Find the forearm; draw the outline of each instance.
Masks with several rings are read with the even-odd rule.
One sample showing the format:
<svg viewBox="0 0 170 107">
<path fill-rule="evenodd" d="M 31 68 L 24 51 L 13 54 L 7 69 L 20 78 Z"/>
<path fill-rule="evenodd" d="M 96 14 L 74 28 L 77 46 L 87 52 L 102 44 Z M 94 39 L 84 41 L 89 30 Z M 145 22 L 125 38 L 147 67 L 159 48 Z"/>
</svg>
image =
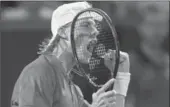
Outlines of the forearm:
<svg viewBox="0 0 170 107">
<path fill-rule="evenodd" d="M 115 83 L 114 90 L 116 90 L 117 93 L 116 98 L 116 107 L 124 107 L 125 105 L 125 100 L 127 93 L 130 80 L 130 75 L 132 75 L 128 72 L 124 73 L 125 72 L 119 72 L 116 79 Z"/>
</svg>

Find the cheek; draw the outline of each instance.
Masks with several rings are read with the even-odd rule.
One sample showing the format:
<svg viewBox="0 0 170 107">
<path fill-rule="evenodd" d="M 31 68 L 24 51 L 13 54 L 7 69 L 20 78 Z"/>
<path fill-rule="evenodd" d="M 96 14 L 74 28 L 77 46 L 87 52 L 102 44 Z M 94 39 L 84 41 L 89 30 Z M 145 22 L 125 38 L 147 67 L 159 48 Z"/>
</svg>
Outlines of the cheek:
<svg viewBox="0 0 170 107">
<path fill-rule="evenodd" d="M 89 40 L 88 37 L 84 37 L 86 36 L 82 37 L 78 37 L 76 41 L 76 46 L 79 47 L 83 45 L 87 45 Z"/>
<path fill-rule="evenodd" d="M 70 46 L 71 44 L 72 43 L 68 40 L 63 40 L 67 46 Z"/>
<path fill-rule="evenodd" d="M 91 36 L 89 35 L 93 33 L 93 32 L 97 32 L 97 29 L 94 27 L 81 27 L 78 29 L 76 30 L 80 33 L 77 35 L 86 35 L 89 36 L 87 35 Z"/>
<path fill-rule="evenodd" d="M 87 41 L 89 41 L 88 37 L 84 37 L 82 38 L 78 38 L 82 40 L 77 41 L 80 43 L 77 43 L 77 48 L 76 46 L 77 50 L 77 54 L 80 61 L 80 62 L 84 63 L 88 63 L 88 59 L 91 57 L 91 53 L 87 50 L 87 46 L 89 42 Z"/>
<path fill-rule="evenodd" d="M 71 44 L 69 47 L 68 45 L 67 51 L 71 53 L 72 53 L 72 49 Z"/>
</svg>

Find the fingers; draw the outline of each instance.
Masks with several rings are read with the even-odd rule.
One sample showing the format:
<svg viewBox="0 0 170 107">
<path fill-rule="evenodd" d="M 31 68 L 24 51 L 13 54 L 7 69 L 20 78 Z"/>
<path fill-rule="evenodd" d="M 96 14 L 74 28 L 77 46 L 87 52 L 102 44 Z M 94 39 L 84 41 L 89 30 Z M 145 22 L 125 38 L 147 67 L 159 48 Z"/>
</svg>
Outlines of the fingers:
<svg viewBox="0 0 170 107">
<path fill-rule="evenodd" d="M 110 98 L 111 96 L 111 98 L 116 95 L 116 93 L 113 89 L 112 91 L 104 92 L 106 93 L 100 94 L 102 95 L 98 97 L 102 98 Z"/>
<path fill-rule="evenodd" d="M 105 54 L 104 58 L 106 59 L 115 60 L 115 58 L 116 50 L 112 50 L 110 48 L 106 54 Z M 128 53 L 120 51 L 120 63 L 124 62 L 126 59 L 129 59 L 129 57 Z"/>
<path fill-rule="evenodd" d="M 109 102 L 112 101 L 114 101 L 116 93 L 115 90 L 111 90 L 113 91 L 110 91 L 103 93 L 98 96 L 98 101 L 105 99 L 109 100 Z"/>
<path fill-rule="evenodd" d="M 97 96 L 106 91 L 109 87 L 109 86 L 113 84 L 115 79 L 113 79 L 115 78 L 111 79 L 100 88 L 96 93 Z"/>
<path fill-rule="evenodd" d="M 120 63 L 124 62 L 125 60 L 129 59 L 129 57 L 128 53 L 120 51 Z M 111 52 L 113 53 L 112 57 L 114 58 L 113 54 L 114 56 L 116 52 L 115 50 L 114 50 Z"/>
<path fill-rule="evenodd" d="M 110 71 L 113 71 L 114 70 L 115 60 L 116 59 L 115 56 L 116 50 L 111 50 L 110 48 L 106 54 L 105 54 L 103 58 L 104 58 L 104 63 L 107 68 L 109 68 Z M 128 53 L 120 51 L 120 57 L 119 61 L 120 59 L 119 63 L 119 71 L 124 72 L 128 72 L 130 71 L 126 69 L 129 69 L 130 64 L 129 60 L 129 56 Z M 122 69 L 121 71 L 120 69 L 121 67 Z"/>
<path fill-rule="evenodd" d="M 109 97 L 108 100 L 109 103 L 114 103 L 116 100 L 116 96 L 111 96 L 113 97 Z"/>
<path fill-rule="evenodd" d="M 114 103 L 110 103 L 108 107 L 116 107 L 116 102 L 112 102 Z"/>
<path fill-rule="evenodd" d="M 104 106 L 106 103 L 104 99 L 102 100 L 98 103 L 98 105 L 99 107 Z"/>
<path fill-rule="evenodd" d="M 120 51 L 120 63 L 121 63 L 125 61 L 129 61 L 129 57 L 128 53 Z"/>
<path fill-rule="evenodd" d="M 97 105 L 97 107 L 115 107 L 116 106 L 116 102 L 115 98 L 112 98 L 108 99 L 102 99 Z"/>
<path fill-rule="evenodd" d="M 93 97 L 93 101 L 92 105 L 94 105 L 91 107 L 95 106 L 93 107 L 115 107 L 116 101 L 116 92 L 117 91 L 114 90 L 110 91 L 104 92 L 97 96 L 95 95 L 97 97 Z"/>
</svg>

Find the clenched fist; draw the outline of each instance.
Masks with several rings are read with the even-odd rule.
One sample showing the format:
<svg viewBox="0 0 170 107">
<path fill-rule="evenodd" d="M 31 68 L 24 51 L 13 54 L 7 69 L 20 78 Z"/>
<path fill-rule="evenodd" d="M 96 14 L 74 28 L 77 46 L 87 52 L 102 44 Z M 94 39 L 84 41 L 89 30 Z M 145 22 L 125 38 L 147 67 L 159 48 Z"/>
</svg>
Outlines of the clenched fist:
<svg viewBox="0 0 170 107">
<path fill-rule="evenodd" d="M 129 59 L 129 55 L 125 52 L 120 51 L 120 60 L 119 65 L 118 72 L 129 72 L 130 64 Z M 114 70 L 115 60 L 116 59 L 115 56 L 116 51 L 114 50 L 110 50 L 105 54 L 104 58 L 106 67 L 107 66 L 112 72 Z"/>
</svg>

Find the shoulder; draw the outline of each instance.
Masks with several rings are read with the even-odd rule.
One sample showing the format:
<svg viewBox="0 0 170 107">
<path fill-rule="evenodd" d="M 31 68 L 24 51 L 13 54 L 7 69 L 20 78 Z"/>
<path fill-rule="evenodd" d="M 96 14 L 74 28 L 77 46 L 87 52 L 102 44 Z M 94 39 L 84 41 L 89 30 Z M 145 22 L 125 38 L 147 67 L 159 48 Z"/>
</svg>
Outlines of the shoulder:
<svg viewBox="0 0 170 107">
<path fill-rule="evenodd" d="M 49 80 L 56 81 L 56 80 L 58 76 L 55 75 L 57 75 L 57 71 L 55 71 L 60 69 L 55 68 L 57 69 L 54 69 L 50 63 L 55 63 L 53 62 L 48 62 L 51 60 L 47 61 L 49 60 L 45 57 L 47 56 L 41 55 L 39 57 L 30 63 L 26 66 L 25 66 L 20 75 L 19 78 L 20 81 L 24 80 L 25 78 L 29 78 L 31 77 L 33 79 L 39 79 L 44 80 L 48 79 Z M 52 59 L 51 55 L 50 57 L 49 55 L 50 59 Z M 57 66 L 55 67 L 59 66 L 58 67 L 60 66 L 56 63 Z"/>
<path fill-rule="evenodd" d="M 28 74 L 36 75 L 40 75 L 40 76 L 48 74 L 48 75 L 52 73 L 53 73 L 51 68 L 45 59 L 44 56 L 40 55 L 39 57 L 30 63 L 26 66 L 24 68 L 21 73 L 21 75 L 30 75 Z"/>
<path fill-rule="evenodd" d="M 12 99 L 11 100 L 15 102 L 19 101 L 19 97 L 21 97 L 25 98 L 25 96 L 29 96 L 29 95 L 31 96 L 30 99 L 27 97 L 27 101 L 30 100 L 32 98 L 37 97 L 33 95 L 38 95 L 37 93 L 46 95 L 47 98 L 51 98 L 51 94 L 52 96 L 56 88 L 56 84 L 58 79 L 57 80 L 55 72 L 52 68 L 47 61 L 44 56 L 41 55 L 36 59 L 27 65 L 23 70 L 18 78 L 18 79 L 15 84 L 13 91 Z"/>
<path fill-rule="evenodd" d="M 56 83 L 57 83 L 58 79 L 55 72 L 56 72 L 58 71 L 54 71 L 50 65 L 49 65 L 47 61 L 43 55 L 40 56 L 36 59 L 30 63 L 26 66 L 24 68 L 20 74 L 14 86 L 14 94 L 18 93 L 19 89 L 19 87 L 26 87 L 30 85 L 35 85 L 31 87 L 34 87 L 36 85 L 47 86 L 47 84 L 49 88 L 49 86 L 54 87 L 55 87 Z"/>
</svg>

